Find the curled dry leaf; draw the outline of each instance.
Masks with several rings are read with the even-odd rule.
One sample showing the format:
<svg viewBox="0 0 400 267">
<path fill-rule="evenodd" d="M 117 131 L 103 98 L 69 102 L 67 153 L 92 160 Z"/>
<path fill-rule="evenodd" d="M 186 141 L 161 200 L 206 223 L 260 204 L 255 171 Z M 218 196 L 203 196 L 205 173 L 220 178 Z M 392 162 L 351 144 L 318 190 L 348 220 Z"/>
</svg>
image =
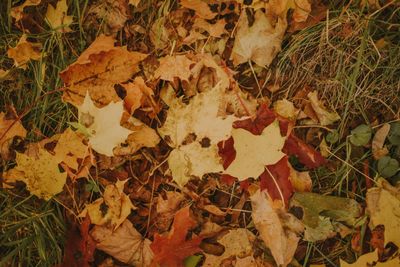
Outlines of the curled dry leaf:
<svg viewBox="0 0 400 267">
<path fill-rule="evenodd" d="M 102 108 L 97 108 L 94 104 L 87 91 L 83 104 L 78 106 L 79 122 L 87 128 L 90 134 L 89 143 L 96 152 L 109 156 L 113 156 L 113 149 L 122 143 L 124 143 L 131 131 L 121 126 L 120 123 L 124 110 L 123 104 L 122 100 L 116 103 L 110 103 L 106 106 Z"/>
<path fill-rule="evenodd" d="M 11 159 L 9 148 L 11 144 L 13 139 L 15 136 L 26 137 L 27 132 L 25 128 L 23 126 L 20 120 L 12 119 L 8 119 L 6 118 L 6 114 L 4 112 L 0 112 L 0 153 L 1 157 L 5 160 L 7 160 Z"/>
<path fill-rule="evenodd" d="M 308 97 L 310 101 L 310 103 L 314 111 L 317 116 L 320 123 L 323 126 L 332 124 L 337 121 L 340 120 L 340 116 L 335 111 L 329 112 L 324 105 L 318 98 L 318 94 L 317 91 L 315 91 L 308 93 Z"/>
<path fill-rule="evenodd" d="M 274 104 L 274 111 L 281 116 L 288 119 L 292 120 L 296 120 L 296 118 L 299 114 L 299 110 L 294 106 L 293 102 L 290 101 L 286 99 L 281 99 L 283 100 L 277 100 Z"/>
<path fill-rule="evenodd" d="M 277 54 L 281 49 L 281 45 L 287 25 L 286 20 L 279 17 L 277 23 L 273 24 L 270 19 L 265 13 L 260 10 L 256 11 L 253 25 L 249 27 L 247 11 L 243 10 L 238 22 L 233 49 L 232 50 L 231 58 L 235 66 L 252 60 L 258 65 L 262 67 L 269 66 Z"/>
<path fill-rule="evenodd" d="M 225 260 L 230 258 L 234 258 L 235 263 L 233 263 L 233 266 L 244 266 L 237 263 L 238 260 L 250 256 L 252 257 L 253 251 L 253 244 L 256 238 L 253 233 L 248 230 L 244 228 L 238 228 L 227 231 L 229 232 L 227 233 L 217 240 L 219 244 L 223 245 L 225 249 L 222 255 L 217 256 L 210 254 L 206 254 L 206 259 L 202 266 L 207 267 L 221 266 L 221 263 Z"/>
<path fill-rule="evenodd" d="M 157 228 L 162 231 L 167 231 L 175 214 L 175 213 L 179 208 L 179 206 L 184 199 L 184 197 L 182 193 L 170 191 L 167 191 L 166 194 L 166 199 L 165 199 L 160 195 L 157 200 L 156 210 L 157 214 L 156 220 Z"/>
<path fill-rule="evenodd" d="M 389 187 L 390 191 L 383 188 L 383 186 L 388 187 L 384 180 L 378 183 L 379 186 L 371 188 L 367 191 L 366 199 L 367 207 L 367 212 L 370 217 L 370 226 L 371 230 L 372 230 L 379 225 L 385 225 L 384 236 L 384 245 L 392 241 L 397 247 L 400 247 L 400 193 L 395 189 L 393 187 Z"/>
<path fill-rule="evenodd" d="M 68 8 L 66 0 L 61 0 L 59 1 L 58 1 L 55 9 L 50 3 L 48 6 L 46 14 L 46 19 L 50 26 L 53 30 L 57 30 L 59 32 L 70 32 L 71 30 L 68 26 L 73 22 L 73 18 L 72 16 L 68 16 L 67 13 Z"/>
<path fill-rule="evenodd" d="M 152 88 L 148 87 L 142 77 L 138 76 L 134 80 L 133 82 L 126 84 L 122 85 L 126 92 L 126 96 L 124 99 L 125 106 L 131 115 L 138 108 L 145 105 L 151 110 L 153 115 L 157 114 L 160 108 L 154 99 L 154 92 Z"/>
<path fill-rule="evenodd" d="M 96 242 L 96 248 L 110 255 L 120 261 L 127 264 L 146 267 L 150 266 L 153 259 L 153 253 L 150 247 L 151 241 L 142 237 L 142 235 L 135 229 L 130 221 L 126 219 L 119 228 L 114 231 L 108 227 L 96 225 L 90 233 L 90 234 Z"/>
<path fill-rule="evenodd" d="M 7 55 L 8 57 L 13 59 L 14 60 L 14 64 L 15 66 L 20 68 L 25 69 L 27 68 L 27 63 L 31 60 L 38 60 L 41 58 L 41 54 L 40 50 L 41 48 L 41 44 L 37 43 L 32 43 L 28 41 L 27 40 L 27 35 L 23 34 L 15 47 L 10 47 L 7 51 Z"/>
<path fill-rule="evenodd" d="M 122 224 L 130 213 L 132 209 L 137 209 L 132 203 L 129 197 L 123 191 L 124 185 L 128 180 L 122 181 L 118 180 L 115 184 L 107 185 L 104 192 L 103 197 L 98 199 L 92 203 L 88 204 L 85 209 L 81 214 L 81 216 L 85 216 L 88 214 L 92 223 L 98 225 L 103 225 L 110 224 L 112 229 L 115 230 Z"/>
<path fill-rule="evenodd" d="M 43 199 L 48 200 L 57 194 L 63 191 L 63 188 L 66 181 L 67 173 L 61 173 L 58 166 L 59 162 L 56 157 L 52 155 L 44 149 L 39 148 L 37 157 L 31 157 L 17 152 L 16 160 L 17 164 L 15 168 L 8 171 L 4 174 L 5 181 L 13 182 L 18 180 L 24 182 L 31 194 Z"/>
<path fill-rule="evenodd" d="M 121 100 L 114 89 L 115 85 L 125 82 L 131 78 L 139 69 L 138 65 L 147 55 L 136 52 L 129 52 L 126 47 L 115 47 L 113 38 L 108 36 L 100 35 L 79 57 L 76 62 L 71 65 L 60 73 L 61 78 L 65 84 L 66 88 L 63 94 L 63 100 L 77 106 L 82 104 L 87 91 L 96 104 L 100 106 L 104 106 L 112 102 L 117 102 Z"/>
<path fill-rule="evenodd" d="M 266 245 L 271 251 L 277 265 L 280 266 L 286 266 L 291 262 L 297 248 L 298 242 L 300 239 L 299 234 L 305 229 L 301 222 L 297 220 L 294 216 L 285 211 L 282 202 L 273 202 L 266 192 L 262 192 L 258 190 L 251 196 L 252 210 L 252 216 L 255 226 L 259 232 L 262 239 Z"/>
<path fill-rule="evenodd" d="M 23 12 L 25 7 L 34 6 L 36 6 L 40 4 L 41 2 L 41 0 L 26 0 L 24 3 L 18 6 L 11 8 L 11 17 L 15 18 L 16 22 L 17 22 L 22 19 L 24 13 Z"/>
<path fill-rule="evenodd" d="M 378 129 L 373 138 L 372 143 L 372 153 L 375 160 L 379 160 L 381 158 L 385 156 L 389 153 L 388 149 L 384 146 L 385 141 L 387 136 L 388 136 L 390 129 L 390 124 L 386 123 L 382 126 L 382 127 Z"/>
</svg>

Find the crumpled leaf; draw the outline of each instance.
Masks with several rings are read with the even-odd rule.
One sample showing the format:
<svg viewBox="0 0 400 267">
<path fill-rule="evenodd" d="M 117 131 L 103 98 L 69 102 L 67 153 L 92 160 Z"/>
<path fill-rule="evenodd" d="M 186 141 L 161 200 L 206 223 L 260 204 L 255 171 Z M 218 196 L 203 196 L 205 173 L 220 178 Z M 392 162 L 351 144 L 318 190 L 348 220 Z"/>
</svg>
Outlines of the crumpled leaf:
<svg viewBox="0 0 400 267">
<path fill-rule="evenodd" d="M 308 97 L 310 101 L 310 103 L 314 111 L 318 118 L 320 124 L 324 126 L 332 124 L 337 121 L 340 120 L 340 116 L 335 111 L 329 112 L 324 105 L 318 98 L 318 94 L 317 91 L 315 91 L 308 93 Z"/>
<path fill-rule="evenodd" d="M 221 264 L 224 260 L 230 258 L 234 258 L 236 262 L 238 259 L 243 258 L 248 256 L 252 256 L 253 252 L 253 244 L 256 238 L 254 234 L 245 228 L 239 228 L 235 229 L 231 229 L 227 233 L 217 240 L 219 244 L 223 245 L 225 249 L 223 255 L 217 256 L 210 254 L 205 254 L 206 256 L 205 260 L 202 266 L 207 267 L 221 266 Z M 243 266 L 236 264 L 232 266 Z"/>
<path fill-rule="evenodd" d="M 252 60 L 258 65 L 262 67 L 269 66 L 277 54 L 281 49 L 281 44 L 287 25 L 286 19 L 279 17 L 274 27 L 267 15 L 260 10 L 256 11 L 253 25 L 249 27 L 247 12 L 244 9 L 240 17 L 237 26 L 237 30 L 233 47 L 231 57 L 235 66 Z"/>
<path fill-rule="evenodd" d="M 119 228 L 114 231 L 108 227 L 96 225 L 90 233 L 90 234 L 96 242 L 96 248 L 110 255 L 120 261 L 127 264 L 146 267 L 150 266 L 153 259 L 153 253 L 150 247 L 151 242 L 149 239 L 143 238 L 141 234 L 135 229 L 130 221 L 126 219 Z"/>
<path fill-rule="evenodd" d="M 378 181 L 378 187 L 374 187 L 369 189 L 366 196 L 367 212 L 370 216 L 370 226 L 371 230 L 372 230 L 379 225 L 384 225 L 385 228 L 384 233 L 384 243 L 385 245 L 390 242 L 392 242 L 398 247 L 400 247 L 400 193 L 395 194 L 392 192 L 384 188 L 385 181 L 383 179 L 380 181 Z"/>
<path fill-rule="evenodd" d="M 350 141 L 353 145 L 358 146 L 362 146 L 366 145 L 370 141 L 372 134 L 372 130 L 370 126 L 363 124 L 361 124 L 351 131 Z"/>
<path fill-rule="evenodd" d="M 204 19 L 213 19 L 216 15 L 216 13 L 213 13 L 207 3 L 201 0 L 181 0 L 179 1 L 182 6 L 189 9 L 194 10 L 197 16 Z"/>
<path fill-rule="evenodd" d="M 298 242 L 300 239 L 299 235 L 304 229 L 304 227 L 300 221 L 292 215 L 284 210 L 282 203 L 283 202 L 273 203 L 267 193 L 258 190 L 251 196 L 252 210 L 252 217 L 256 228 L 259 232 L 262 239 L 266 245 L 271 251 L 277 265 L 280 266 L 286 266 L 291 262 L 297 247 Z"/>
<path fill-rule="evenodd" d="M 212 24 L 208 22 L 204 19 L 200 18 L 196 18 L 192 27 L 195 29 L 201 29 L 207 32 L 211 37 L 215 37 L 218 38 L 225 33 L 226 33 L 225 27 L 226 23 L 224 19 L 217 20 L 214 24 Z"/>
<path fill-rule="evenodd" d="M 160 65 L 154 74 L 155 78 L 159 78 L 168 81 L 174 81 L 174 78 L 179 78 L 179 79 L 188 81 L 192 73 L 189 67 L 196 62 L 189 59 L 186 55 L 182 55 L 170 56 L 169 55 L 160 59 Z"/>
<path fill-rule="evenodd" d="M 32 43 L 28 41 L 27 40 L 27 35 L 23 34 L 15 47 L 10 47 L 7 51 L 7 55 L 8 57 L 13 59 L 14 60 L 14 64 L 15 66 L 20 68 L 25 69 L 27 68 L 27 63 L 31 60 L 38 60 L 41 58 L 41 54 L 40 50 L 41 48 L 41 44 L 37 43 Z"/>
<path fill-rule="evenodd" d="M 129 13 L 128 2 L 125 0 L 104 0 L 106 1 L 101 1 L 91 6 L 88 12 L 89 15 L 93 14 L 98 20 L 102 22 L 101 24 L 105 33 L 108 34 L 116 33 L 124 27 L 125 23 L 129 17 Z"/>
<path fill-rule="evenodd" d="M 113 38 L 109 36 L 100 35 L 79 57 L 76 61 L 60 73 L 61 78 L 65 84 L 66 88 L 63 94 L 63 100 L 77 106 L 82 104 L 87 91 L 98 106 L 104 106 L 112 102 L 117 102 L 121 100 L 115 91 L 114 86 L 130 79 L 132 75 L 139 71 L 138 63 L 148 56 L 138 52 L 129 52 L 126 47 L 115 47 Z"/>
<path fill-rule="evenodd" d="M 50 3 L 48 6 L 45 17 L 47 21 L 52 29 L 56 29 L 59 32 L 70 32 L 71 30 L 68 26 L 73 22 L 73 18 L 72 16 L 68 16 L 67 13 L 68 8 L 66 0 L 59 0 L 56 5 L 55 9 Z"/>
<path fill-rule="evenodd" d="M 80 136 L 70 128 L 67 128 L 61 135 L 54 150 L 55 156 L 59 162 L 63 162 L 69 167 L 77 171 L 79 166 L 78 163 L 78 159 L 83 159 L 89 155 L 88 146 L 83 143 L 83 138 Z"/>
<path fill-rule="evenodd" d="M 11 8 L 11 13 L 10 11 L 11 17 L 15 18 L 16 22 L 17 22 L 22 19 L 24 13 L 23 12 L 25 7 L 34 6 L 36 6 L 40 4 L 41 2 L 41 0 L 26 0 L 24 3 L 18 6 Z"/>
<path fill-rule="evenodd" d="M 160 195 L 157 200 L 156 210 L 157 212 L 156 224 L 158 229 L 162 231 L 167 231 L 170 226 L 174 216 L 176 212 L 179 208 L 179 206 L 184 199 L 185 199 L 183 194 L 178 192 L 171 191 L 167 191 L 166 194 L 166 199 L 165 199 Z"/>
<path fill-rule="evenodd" d="M 17 180 L 25 183 L 31 194 L 43 199 L 48 200 L 57 194 L 63 191 L 63 188 L 66 181 L 67 173 L 60 173 L 58 166 L 59 162 L 56 157 L 52 155 L 44 149 L 40 148 L 39 147 L 37 157 L 26 156 L 25 154 L 17 153 L 16 158 L 17 166 L 4 174 L 5 181 L 9 180 L 13 182 Z"/>
<path fill-rule="evenodd" d="M 82 105 L 78 106 L 79 122 L 85 126 L 89 131 L 91 135 L 89 138 L 89 143 L 96 152 L 109 156 L 113 156 L 113 149 L 122 143 L 124 143 L 131 131 L 121 126 L 120 123 L 124 109 L 122 101 L 115 103 L 111 103 L 102 108 L 97 108 L 94 104 L 88 93 L 87 93 Z"/>
<path fill-rule="evenodd" d="M 294 106 L 293 102 L 290 101 L 286 99 L 281 99 L 283 100 L 277 100 L 274 104 L 274 111 L 278 114 L 283 117 L 291 120 L 295 120 L 299 113 L 299 110 Z"/>
<path fill-rule="evenodd" d="M 8 160 L 11 158 L 9 148 L 11 144 L 13 139 L 15 136 L 26 137 L 27 132 L 23 126 L 20 120 L 8 119 L 7 120 L 6 115 L 4 112 L 0 112 L 0 154 L 3 159 Z"/>
<path fill-rule="evenodd" d="M 271 165 L 276 163 L 285 155 L 282 151 L 286 137 L 281 137 L 280 129 L 278 121 L 276 121 L 264 128 L 263 132 L 259 135 L 255 135 L 248 131 L 240 128 L 232 130 L 232 135 L 234 142 L 234 148 L 236 152 L 236 156 L 232 163 L 228 167 L 225 171 L 225 173 L 238 178 L 240 182 L 247 179 L 250 177 L 256 178 L 263 173 L 266 165 Z M 263 151 L 263 153 L 253 153 L 256 151 Z"/>
<path fill-rule="evenodd" d="M 126 84 L 122 85 L 126 92 L 126 96 L 124 99 L 125 106 L 128 111 L 132 114 L 138 108 L 146 104 L 146 108 L 150 108 L 150 109 L 154 117 L 158 113 L 160 108 L 157 104 L 154 99 L 154 92 L 152 88 L 148 87 L 145 83 L 144 79 L 138 75 L 133 82 Z"/>
<path fill-rule="evenodd" d="M 337 229 L 338 225 L 337 223 L 344 223 L 352 227 L 356 223 L 356 219 L 361 215 L 361 210 L 359 205 L 356 201 L 352 199 L 330 196 L 320 195 L 315 193 L 301 192 L 303 193 L 296 192 L 290 200 L 290 207 L 301 207 L 303 212 L 302 221 L 306 227 L 304 236 L 304 240 L 310 241 L 312 242 L 325 239 L 334 235 Z"/>
<path fill-rule="evenodd" d="M 86 205 L 85 209 L 82 213 L 81 216 L 88 214 L 93 224 L 100 225 L 110 224 L 112 229 L 115 230 L 122 224 L 130 213 L 132 209 L 137 209 L 132 203 L 129 197 L 123 192 L 124 186 L 127 180 L 122 181 L 118 180 L 115 184 L 107 185 L 104 191 L 103 197 L 96 200 L 92 203 Z"/>
<path fill-rule="evenodd" d="M 194 236 L 193 234 L 191 240 L 186 240 L 186 236 L 189 230 L 195 226 L 196 226 L 196 222 L 190 217 L 189 206 L 187 206 L 179 210 L 176 214 L 170 232 L 166 235 L 155 234 L 153 243 L 150 246 L 154 254 L 154 261 L 164 266 L 171 267 L 183 267 L 183 260 L 188 256 L 201 251 L 199 246 L 203 237 Z"/>
</svg>

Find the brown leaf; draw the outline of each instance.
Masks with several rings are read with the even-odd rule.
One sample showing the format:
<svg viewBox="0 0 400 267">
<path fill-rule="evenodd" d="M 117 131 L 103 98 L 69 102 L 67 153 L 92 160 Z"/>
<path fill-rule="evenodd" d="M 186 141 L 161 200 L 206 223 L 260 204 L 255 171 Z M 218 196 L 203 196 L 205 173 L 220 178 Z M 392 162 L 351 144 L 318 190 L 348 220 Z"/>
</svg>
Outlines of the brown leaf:
<svg viewBox="0 0 400 267">
<path fill-rule="evenodd" d="M 390 130 L 390 124 L 386 123 L 382 126 L 382 127 L 378 129 L 373 138 L 372 143 L 372 153 L 375 160 L 378 160 L 389 153 L 388 149 L 384 146 L 385 141 L 388 134 Z"/>
<path fill-rule="evenodd" d="M 11 144 L 13 139 L 15 136 L 26 137 L 27 132 L 23 126 L 20 120 L 11 119 L 7 119 L 5 114 L 4 112 L 0 112 L 0 152 L 1 156 L 4 160 L 8 160 L 11 159 L 9 148 Z"/>
<path fill-rule="evenodd" d="M 8 57 L 13 59 L 14 60 L 14 64 L 15 66 L 20 68 L 25 69 L 27 68 L 27 63 L 31 60 L 38 60 L 41 58 L 41 54 L 40 50 L 41 48 L 41 44 L 37 43 L 32 43 L 26 40 L 27 36 L 23 34 L 15 47 L 10 47 L 7 51 L 7 55 Z"/>
<path fill-rule="evenodd" d="M 11 8 L 11 17 L 15 18 L 16 22 L 17 22 L 22 19 L 23 13 L 25 7 L 34 6 L 36 6 L 40 4 L 41 2 L 41 0 L 26 0 L 24 3 L 18 6 Z"/>
<path fill-rule="evenodd" d="M 213 19 L 216 15 L 216 13 L 213 13 L 210 9 L 210 8 L 207 4 L 207 3 L 201 0 L 180 0 L 180 4 L 184 7 L 195 11 L 196 15 L 204 19 Z"/>
</svg>

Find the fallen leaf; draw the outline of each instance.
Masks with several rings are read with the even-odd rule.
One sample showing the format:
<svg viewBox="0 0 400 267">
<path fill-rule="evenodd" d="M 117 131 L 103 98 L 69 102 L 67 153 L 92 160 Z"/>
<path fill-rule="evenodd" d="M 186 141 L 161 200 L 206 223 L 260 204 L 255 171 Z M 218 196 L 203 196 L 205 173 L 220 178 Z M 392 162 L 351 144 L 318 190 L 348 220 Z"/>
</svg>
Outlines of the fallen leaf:
<svg viewBox="0 0 400 267">
<path fill-rule="evenodd" d="M 89 156 L 88 145 L 83 144 L 83 140 L 82 136 L 80 136 L 70 128 L 67 128 L 61 135 L 54 150 L 55 156 L 58 162 L 63 162 L 69 167 L 77 171 L 79 166 L 78 163 L 78 159 L 83 159 Z"/>
<path fill-rule="evenodd" d="M 201 0 L 179 0 L 180 4 L 184 7 L 195 11 L 195 14 L 199 17 L 205 19 L 213 19 L 216 15 L 216 13 L 213 13 L 210 9 L 210 8 L 207 4 L 207 3 Z"/>
<path fill-rule="evenodd" d="M 373 138 L 372 143 L 372 153 L 375 160 L 379 160 L 381 158 L 385 156 L 389 153 L 388 149 L 384 146 L 385 141 L 387 136 L 388 136 L 390 129 L 390 124 L 386 123 L 383 126 L 377 130 Z"/>
<path fill-rule="evenodd" d="M 304 226 L 292 215 L 284 210 L 282 203 L 277 205 L 270 198 L 267 193 L 258 190 L 251 196 L 252 210 L 252 216 L 254 224 L 266 246 L 270 249 L 275 261 L 278 266 L 286 266 L 291 262 L 297 248 L 298 242 L 300 239 L 299 234 L 304 230 Z"/>
<path fill-rule="evenodd" d="M 66 88 L 63 94 L 63 100 L 77 106 L 82 104 L 87 92 L 98 106 L 104 106 L 112 102 L 117 102 L 121 100 L 114 89 L 115 85 L 128 81 L 139 69 L 138 63 L 148 56 L 138 52 L 129 52 L 126 47 L 115 47 L 113 38 L 108 36 L 100 35 L 79 57 L 76 61 L 60 73 L 61 78 L 65 84 Z"/>
<path fill-rule="evenodd" d="M 378 160 L 377 168 L 379 173 L 382 177 L 387 178 L 394 176 L 400 169 L 399 163 L 396 158 L 392 158 L 389 156 L 384 156 Z"/>
<path fill-rule="evenodd" d="M 27 63 L 31 60 L 38 60 L 41 58 L 41 54 L 40 50 L 41 48 L 41 44 L 37 43 L 32 43 L 26 40 L 27 36 L 23 34 L 15 47 L 10 47 L 7 51 L 7 55 L 8 57 L 13 59 L 14 60 L 14 64 L 15 66 L 20 68 L 25 69 L 27 68 Z"/>
<path fill-rule="evenodd" d="M 81 214 L 82 217 L 88 214 L 92 223 L 98 225 L 103 225 L 110 224 L 112 229 L 115 230 L 122 224 L 130 213 L 132 209 L 137 209 L 132 203 L 129 197 L 123 192 L 124 186 L 127 180 L 122 181 L 118 180 L 115 184 L 107 185 L 103 193 L 103 197 L 96 200 L 92 203 L 86 205 L 85 210 Z"/>
<path fill-rule="evenodd" d="M 368 125 L 362 124 L 358 126 L 355 129 L 351 130 L 351 134 L 349 139 L 352 144 L 356 146 L 362 146 L 366 145 L 370 141 L 372 134 L 372 130 L 370 126 Z"/>
<path fill-rule="evenodd" d="M 137 7 L 141 1 L 142 0 L 129 0 L 128 2 L 129 4 L 134 6 Z"/>
<path fill-rule="evenodd" d="M 298 22 L 294 20 L 290 23 L 289 27 L 288 32 L 293 32 L 301 30 L 305 28 L 311 27 L 315 25 L 324 19 L 326 18 L 327 12 L 326 13 L 327 7 L 320 0 L 318 1 L 312 1 L 311 11 L 308 15 L 307 20 Z"/>
<path fill-rule="evenodd" d="M 82 105 L 78 106 L 79 122 L 86 127 L 91 135 L 89 138 L 89 143 L 96 152 L 109 156 L 113 156 L 113 149 L 122 143 L 124 143 L 131 131 L 121 126 L 120 123 L 124 109 L 122 101 L 115 103 L 111 103 L 102 108 L 97 108 L 94 104 L 88 93 L 87 93 Z"/>
<path fill-rule="evenodd" d="M 225 28 L 226 23 L 224 19 L 217 20 L 214 24 L 212 24 L 201 18 L 196 18 L 192 27 L 192 28 L 197 29 L 201 29 L 205 31 L 209 34 L 209 36 L 218 38 L 220 37 L 227 32 Z"/>
<path fill-rule="evenodd" d="M 138 76 L 134 80 L 133 82 L 126 84 L 122 85 L 126 92 L 126 96 L 124 99 L 125 106 L 131 115 L 138 108 L 145 105 L 150 108 L 154 116 L 158 113 L 160 108 L 154 99 L 154 92 L 152 88 L 148 87 L 142 77 Z"/>
<path fill-rule="evenodd" d="M 59 32 L 69 32 L 72 30 L 68 27 L 73 21 L 73 17 L 67 15 L 68 8 L 66 0 L 59 0 L 56 5 L 55 9 L 50 3 L 48 6 L 45 17 L 50 26 L 53 30 L 57 30 Z"/>
<path fill-rule="evenodd" d="M 279 17 L 277 23 L 273 27 L 269 18 L 260 10 L 256 11 L 253 25 L 249 27 L 247 12 L 244 9 L 240 17 L 237 26 L 237 30 L 233 47 L 231 57 L 235 66 L 248 62 L 251 60 L 261 67 L 269 66 L 277 54 L 281 49 L 281 45 L 287 25 L 286 20 Z"/>
<path fill-rule="evenodd" d="M 4 175 L 5 180 L 15 181 L 16 180 L 24 182 L 31 194 L 43 199 L 48 200 L 57 194 L 63 191 L 63 188 L 66 181 L 67 173 L 61 173 L 58 166 L 59 162 L 56 157 L 52 155 L 44 149 L 39 148 L 37 157 L 31 157 L 17 152 L 16 158 L 17 166 L 13 169 L 7 171 Z"/>
<path fill-rule="evenodd" d="M 188 81 L 192 73 L 189 67 L 196 62 L 191 60 L 185 55 L 177 55 L 175 56 L 167 56 L 160 59 L 160 65 L 154 74 L 155 78 L 159 78 L 168 81 L 174 81 L 175 78 L 179 78 L 181 80 Z"/>
<path fill-rule="evenodd" d="M 296 120 L 296 118 L 299 114 L 300 110 L 299 110 L 294 106 L 293 102 L 287 100 L 287 99 L 283 99 L 281 100 L 277 100 L 274 104 L 274 111 L 281 116 L 288 119 L 292 120 Z"/>
<path fill-rule="evenodd" d="M 24 13 L 23 12 L 25 7 L 34 6 L 36 6 L 40 4 L 41 2 L 41 0 L 26 0 L 24 3 L 18 6 L 11 8 L 11 13 L 10 11 L 11 17 L 15 18 L 16 23 L 17 22 L 22 19 Z"/>
<path fill-rule="evenodd" d="M 23 126 L 20 120 L 12 119 L 8 119 L 6 118 L 6 114 L 4 112 L 0 112 L 0 152 L 1 156 L 4 160 L 8 160 L 11 159 L 9 148 L 11 144 L 13 139 L 15 136 L 19 136 L 25 138 L 27 133 L 26 129 Z"/>
<path fill-rule="evenodd" d="M 384 262 L 379 262 L 378 252 L 376 249 L 375 251 L 362 255 L 358 258 L 356 262 L 350 264 L 341 259 L 340 260 L 340 267 L 355 267 L 368 266 L 385 267 L 389 267 L 400 266 L 400 258 L 397 256 Z"/>
<path fill-rule="evenodd" d="M 124 27 L 125 23 L 129 17 L 129 13 L 128 2 L 125 0 L 104 0 L 106 1 L 97 2 L 91 6 L 88 12 L 89 15 L 93 14 L 98 20 L 102 22 L 103 30 L 107 35 L 114 34 L 120 30 Z"/>
<path fill-rule="evenodd" d="M 157 228 L 158 229 L 162 231 L 167 231 L 169 228 L 176 212 L 179 208 L 181 202 L 185 199 L 183 194 L 178 192 L 170 191 L 168 191 L 164 194 L 166 194 L 166 199 L 165 199 L 160 195 L 157 200 L 156 210 L 157 212 L 156 222 Z"/>
<path fill-rule="evenodd" d="M 336 223 L 344 223 L 352 227 L 356 223 L 356 219 L 361 215 L 361 210 L 359 205 L 355 200 L 351 199 L 332 196 L 321 195 L 314 193 L 303 192 L 303 193 L 296 192 L 290 200 L 290 207 L 301 207 L 303 215 L 301 219 L 305 226 L 304 240 L 314 242 L 320 240 L 324 240 L 329 237 L 333 236 L 338 229 Z"/>
<path fill-rule="evenodd" d="M 245 228 L 238 228 L 236 229 L 231 229 L 224 235 L 217 240 L 219 244 L 223 245 L 225 249 L 222 255 L 217 256 L 210 254 L 206 254 L 205 260 L 202 266 L 207 267 L 221 266 L 221 264 L 224 260 L 230 258 L 234 258 L 236 262 L 238 259 L 243 258 L 248 256 L 252 256 L 253 252 L 253 245 L 256 238 L 254 234 Z M 240 265 L 236 264 L 231 264 L 238 267 L 244 265 Z"/>
<path fill-rule="evenodd" d="M 302 172 L 295 170 L 289 163 L 288 165 L 290 169 L 290 174 L 289 179 L 293 187 L 294 191 L 299 192 L 311 192 L 312 186 L 312 181 L 310 175 L 308 171 L 304 171 Z"/>
<path fill-rule="evenodd" d="M 126 219 L 119 228 L 114 231 L 106 226 L 101 226 L 97 225 L 91 230 L 90 234 L 96 242 L 96 248 L 106 253 L 121 262 L 135 266 L 141 266 L 146 267 L 150 266 L 153 259 L 153 253 L 150 247 L 151 242 L 149 239 L 143 238 L 141 234 L 135 229 L 130 221 Z"/>
<path fill-rule="evenodd" d="M 183 260 L 187 257 L 201 251 L 199 247 L 202 238 L 194 235 L 193 234 L 191 240 L 186 240 L 187 232 L 196 225 L 196 222 L 190 217 L 189 206 L 187 206 L 179 210 L 176 214 L 170 232 L 166 235 L 155 234 L 153 243 L 150 246 L 154 254 L 154 261 L 158 263 L 162 266 L 173 267 L 183 267 Z"/>
<path fill-rule="evenodd" d="M 234 148 L 236 152 L 236 156 L 232 163 L 228 167 L 225 171 L 225 173 L 238 178 L 240 182 L 250 177 L 256 178 L 263 173 L 266 165 L 271 165 L 276 163 L 285 155 L 282 151 L 286 137 L 281 137 L 280 129 L 278 121 L 276 121 L 264 128 L 263 132 L 259 135 L 255 135 L 248 131 L 240 128 L 232 130 L 232 135 L 234 142 Z M 263 151 L 263 153 L 255 153 L 255 151 Z"/>
<path fill-rule="evenodd" d="M 371 188 L 367 192 L 366 198 L 367 208 L 367 212 L 370 217 L 370 226 L 371 230 L 379 225 L 383 225 L 385 227 L 384 234 L 384 245 L 392 241 L 397 247 L 400 247 L 400 198 L 389 191 L 380 186 Z"/>
<path fill-rule="evenodd" d="M 335 111 L 329 112 L 324 105 L 318 98 L 318 94 L 317 91 L 315 91 L 308 93 L 308 97 L 310 101 L 310 103 L 314 111 L 318 118 L 320 124 L 324 126 L 332 124 L 337 121 L 340 120 L 340 116 Z"/>
</svg>

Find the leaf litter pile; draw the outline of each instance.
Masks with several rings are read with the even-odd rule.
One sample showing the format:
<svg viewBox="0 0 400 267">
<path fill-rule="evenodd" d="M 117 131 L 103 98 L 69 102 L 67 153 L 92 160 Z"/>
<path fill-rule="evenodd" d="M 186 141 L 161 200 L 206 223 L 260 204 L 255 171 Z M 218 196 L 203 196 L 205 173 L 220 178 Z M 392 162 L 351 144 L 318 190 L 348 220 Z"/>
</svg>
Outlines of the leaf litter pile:
<svg viewBox="0 0 400 267">
<path fill-rule="evenodd" d="M 289 35 L 326 20 L 327 8 L 322 2 L 309 0 L 263 1 L 218 1 L 186 0 L 153 3 L 159 14 L 150 25 L 129 24 L 130 11 L 145 10 L 146 3 L 138 1 L 105 1 L 88 6 L 88 24 L 101 19 L 101 30 L 70 65 L 57 74 L 63 85 L 58 90 L 63 102 L 74 110 L 75 115 L 59 133 L 41 138 L 36 142 L 26 140 L 30 130 L 20 121 L 24 114 L 7 105 L 0 115 L 0 140 L 2 160 L 9 162 L 2 174 L 2 187 L 11 192 L 23 187 L 41 201 L 57 201 L 65 207 L 65 219 L 68 223 L 62 266 L 307 266 L 311 263 L 323 266 L 400 266 L 400 188 L 396 183 L 399 179 L 400 124 L 398 106 L 389 123 L 377 122 L 355 126 L 346 138 L 347 145 L 369 151 L 363 162 L 364 169 L 350 168 L 356 180 L 340 182 L 349 192 L 338 194 L 321 192 L 317 174 L 349 164 L 334 154 L 341 133 L 335 130 L 342 119 L 317 88 L 310 86 L 299 88 L 294 98 L 280 93 L 280 79 L 290 79 L 274 71 L 276 58 Z M 7 56 L 13 60 L 14 68 L 26 70 L 31 62 L 41 60 L 43 46 L 28 35 L 26 9 L 44 3 L 28 0 L 11 8 L 11 16 L 23 33 L 17 44 L 8 48 Z M 73 34 L 74 18 L 68 15 L 67 0 L 48 5 L 44 16 L 48 25 L 58 36 Z M 363 1 L 358 8 L 381 8 L 379 1 Z M 1 70 L 2 79 L 10 79 L 9 70 Z M 321 255 L 309 255 L 310 247 L 314 247 Z M 334 256 L 317 257 L 339 249 Z M 316 144 L 310 141 L 313 134 L 321 140 Z M 254 80 L 250 86 L 244 85 L 246 79 Z"/>
</svg>

